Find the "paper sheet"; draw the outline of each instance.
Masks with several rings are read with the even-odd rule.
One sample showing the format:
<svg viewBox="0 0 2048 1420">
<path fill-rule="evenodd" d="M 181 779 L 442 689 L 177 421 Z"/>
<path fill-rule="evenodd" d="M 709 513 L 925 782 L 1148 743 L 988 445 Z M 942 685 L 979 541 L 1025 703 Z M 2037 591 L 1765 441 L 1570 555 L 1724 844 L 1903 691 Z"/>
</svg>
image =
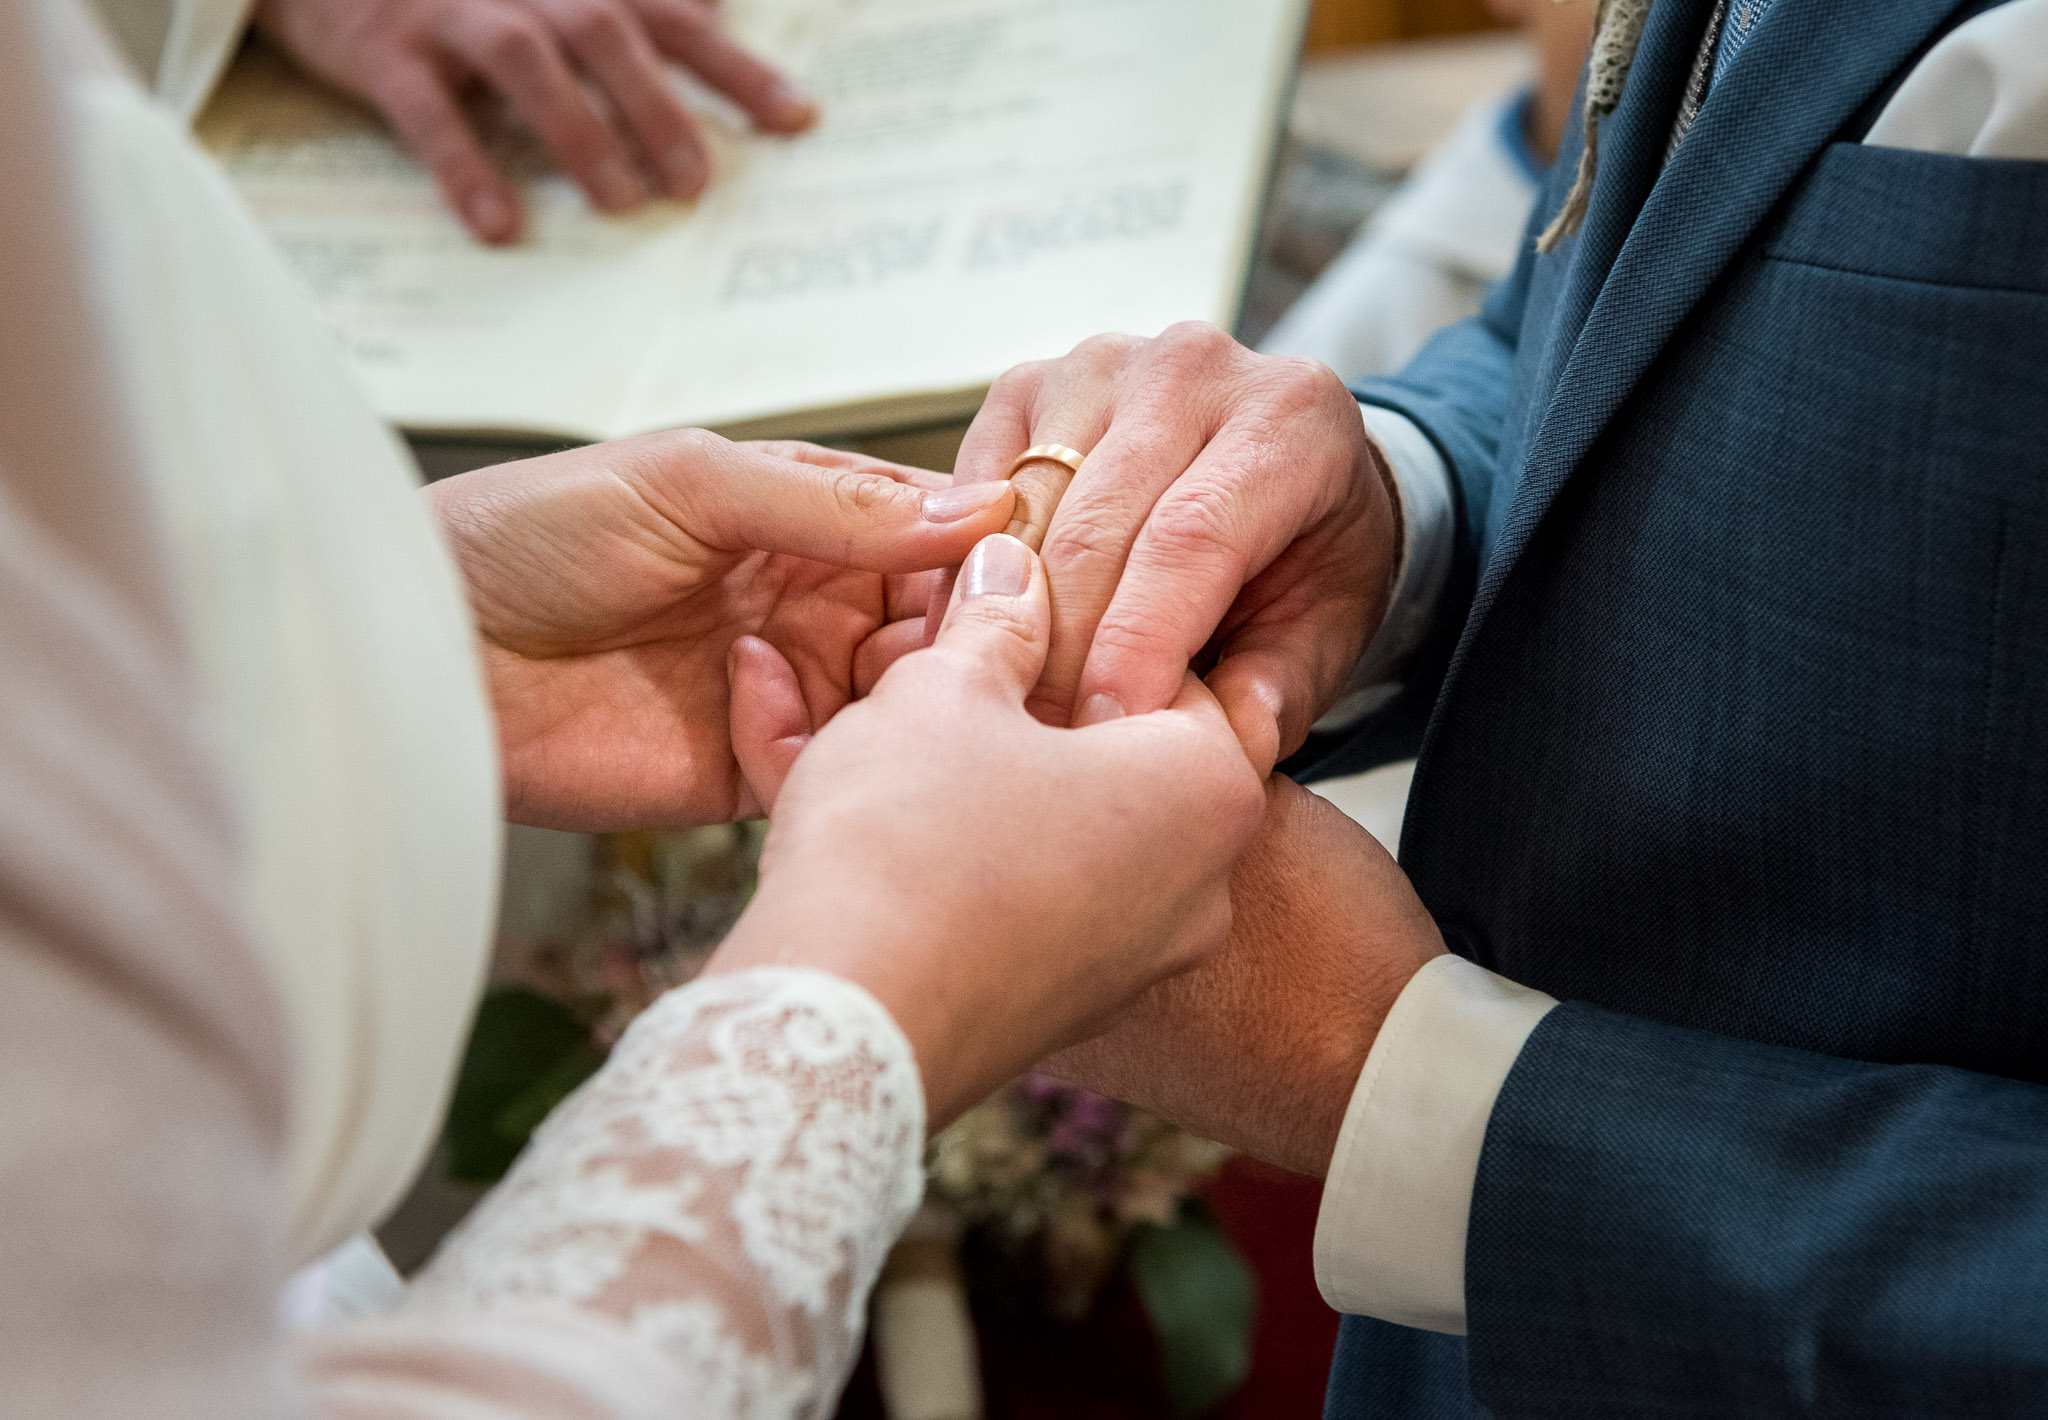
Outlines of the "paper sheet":
<svg viewBox="0 0 2048 1420">
<path fill-rule="evenodd" d="M 405 427 L 609 436 L 684 423 L 724 426 L 808 412 L 812 425 L 859 423 L 858 406 L 975 391 L 1015 362 L 1058 354 L 1101 329 L 1152 333 L 1181 318 L 1228 322 L 1235 311 L 1305 0 L 726 0 L 727 17 L 741 37 L 803 78 L 822 103 L 820 127 L 796 139 L 763 138 L 709 113 L 716 181 L 694 208 L 665 202 L 622 220 L 592 214 L 571 184 L 524 151 L 531 235 L 510 250 L 478 248 L 443 209 L 429 179 L 366 115 L 292 75 L 274 55 L 246 56 L 200 124 L 207 140 L 342 339 L 383 414 Z"/>
</svg>

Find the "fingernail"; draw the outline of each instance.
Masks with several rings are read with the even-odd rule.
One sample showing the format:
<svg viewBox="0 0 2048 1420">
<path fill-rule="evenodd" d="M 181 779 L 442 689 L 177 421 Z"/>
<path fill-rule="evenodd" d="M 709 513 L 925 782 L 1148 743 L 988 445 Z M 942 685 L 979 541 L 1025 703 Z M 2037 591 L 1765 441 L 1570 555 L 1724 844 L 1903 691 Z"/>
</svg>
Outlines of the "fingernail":
<svg viewBox="0 0 2048 1420">
<path fill-rule="evenodd" d="M 925 493 L 922 504 L 923 516 L 928 521 L 940 523 L 958 521 L 982 511 L 999 502 L 1008 491 L 1009 483 L 1002 481 L 959 484 Z"/>
<path fill-rule="evenodd" d="M 684 198 L 695 197 L 705 185 L 706 167 L 702 154 L 694 144 L 679 143 L 668 150 L 663 160 L 663 167 L 669 181 L 673 195 Z"/>
<path fill-rule="evenodd" d="M 514 221 L 512 207 L 502 196 L 494 192 L 485 191 L 472 196 L 465 205 L 471 228 L 480 235 L 493 240 L 508 236 Z"/>
<path fill-rule="evenodd" d="M 1013 597 L 1022 594 L 1029 584 L 1031 553 L 1021 542 L 1005 534 L 996 534 L 982 540 L 971 553 L 962 570 L 962 599 L 967 600 L 985 596 Z"/>
<path fill-rule="evenodd" d="M 1127 712 L 1121 702 L 1115 697 L 1107 693 L 1098 692 L 1087 697 L 1082 704 L 1074 722 L 1077 727 L 1084 727 L 1124 717 Z"/>
<path fill-rule="evenodd" d="M 781 115 L 785 123 L 796 126 L 809 122 L 816 114 L 816 101 L 809 92 L 794 82 L 785 78 L 777 81 L 770 92 L 771 102 Z"/>
<path fill-rule="evenodd" d="M 600 204 L 609 209 L 616 210 L 630 208 L 641 202 L 645 196 L 644 186 L 626 162 L 618 157 L 607 160 L 597 171 L 595 184 Z"/>
</svg>

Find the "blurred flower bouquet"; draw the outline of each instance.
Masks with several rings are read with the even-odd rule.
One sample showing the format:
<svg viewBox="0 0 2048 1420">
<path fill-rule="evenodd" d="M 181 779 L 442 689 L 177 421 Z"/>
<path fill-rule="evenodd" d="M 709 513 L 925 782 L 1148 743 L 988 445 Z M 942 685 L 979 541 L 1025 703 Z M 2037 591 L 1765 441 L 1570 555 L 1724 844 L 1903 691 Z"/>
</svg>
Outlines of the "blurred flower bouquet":
<svg viewBox="0 0 2048 1420">
<path fill-rule="evenodd" d="M 1088 1314 L 1107 1281 L 1126 1274 L 1153 1321 L 1175 1410 L 1194 1415 L 1230 1394 L 1248 1370 L 1253 1279 L 1197 1199 L 1197 1189 L 1222 1163 L 1226 1151 L 1139 1110 L 1036 1074 L 1013 1082 L 934 1139 L 928 1149 L 928 1208 L 948 1214 L 977 1267 L 999 1273 L 974 1279 L 1007 1295 L 1033 1290 L 1053 1318 L 1076 1322 Z M 493 989 L 483 1002 L 453 1099 L 447 1131 L 449 1172 L 459 1182 L 481 1184 L 499 1179 L 547 1112 L 595 1070 L 627 1024 L 661 993 L 694 977 L 751 897 L 763 826 L 605 835 L 594 843 L 589 912 L 571 931 L 501 936 Z"/>
<path fill-rule="evenodd" d="M 1088 1313 L 1103 1283 L 1125 1258 L 1134 1233 L 1142 1226 L 1174 1227 L 1199 1183 L 1219 1168 L 1226 1151 L 1139 1110 L 1034 1073 L 1012 1083 L 933 1140 L 928 1156 L 929 1197 L 1042 1276 L 1046 1305 L 1054 1316 L 1072 1321 Z"/>
</svg>

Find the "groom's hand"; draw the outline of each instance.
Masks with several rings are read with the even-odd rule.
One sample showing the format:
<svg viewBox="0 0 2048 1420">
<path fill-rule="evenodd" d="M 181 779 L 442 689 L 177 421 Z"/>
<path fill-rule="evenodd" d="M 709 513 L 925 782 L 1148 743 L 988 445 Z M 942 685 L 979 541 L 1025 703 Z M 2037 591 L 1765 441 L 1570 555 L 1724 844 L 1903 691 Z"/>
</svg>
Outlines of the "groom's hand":
<svg viewBox="0 0 2048 1420">
<path fill-rule="evenodd" d="M 904 651 L 920 643 L 932 569 L 953 563 L 1008 520 L 1012 499 L 1006 484 L 957 489 L 943 476 L 801 444 L 738 444 L 686 429 L 605 444 L 464 474 L 426 490 L 467 584 L 498 726 L 509 816 L 520 822 L 580 830 L 716 822 L 758 811 L 739 774 L 728 735 L 727 651 L 741 635 L 761 636 L 787 657 L 813 722 L 821 725 Z"/>
<path fill-rule="evenodd" d="M 1231 876 L 1233 926 L 1220 955 L 1155 987 L 1108 1033 L 1054 1056 L 1042 1067 L 1062 1078 L 1151 1109 L 1197 1133 L 1303 1174 L 1323 1177 L 1365 1059 L 1395 999 L 1422 965 L 1445 950 L 1437 928 L 1399 868 L 1378 842 L 1334 807 L 1277 775 L 1268 782 L 1266 814 Z"/>
<path fill-rule="evenodd" d="M 1033 712 L 1054 723 L 1087 723 L 1157 709 L 1173 698 L 1191 661 L 1201 668 L 1261 773 L 1301 743 L 1314 719 L 1333 701 L 1384 612 L 1401 537 L 1390 476 L 1367 437 L 1356 402 L 1329 368 L 1312 362 L 1257 355 L 1212 326 L 1187 323 L 1154 338 L 1096 336 L 1061 359 L 1015 368 L 996 383 L 962 446 L 957 468 L 962 482 L 1003 478 L 1027 447 L 1055 442 L 1087 455 L 1079 475 L 1045 460 L 1017 469 L 1018 535 L 1042 549 L 1054 597 L 1054 637 L 1045 675 L 1033 698 Z"/>
</svg>

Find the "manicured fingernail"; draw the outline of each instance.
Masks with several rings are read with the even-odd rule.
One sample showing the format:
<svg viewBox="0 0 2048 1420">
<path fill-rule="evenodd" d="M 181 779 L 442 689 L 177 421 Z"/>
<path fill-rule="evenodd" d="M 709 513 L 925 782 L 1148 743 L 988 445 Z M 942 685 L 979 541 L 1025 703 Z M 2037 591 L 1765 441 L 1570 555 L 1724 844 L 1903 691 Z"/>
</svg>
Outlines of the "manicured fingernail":
<svg viewBox="0 0 2048 1420">
<path fill-rule="evenodd" d="M 786 124 L 798 126 L 809 122 L 816 115 L 816 101 L 809 92 L 792 81 L 785 78 L 777 81 L 770 92 L 770 100 Z"/>
<path fill-rule="evenodd" d="M 962 569 L 962 599 L 967 600 L 985 596 L 1013 597 L 1022 594 L 1029 584 L 1031 552 L 1020 541 L 1005 534 L 996 534 L 982 540 L 973 550 Z"/>
<path fill-rule="evenodd" d="M 701 152 L 693 143 L 679 143 L 668 150 L 663 160 L 663 168 L 669 182 L 672 195 L 685 198 L 694 197 L 703 189 L 707 175 L 705 161 Z"/>
<path fill-rule="evenodd" d="M 511 206 L 501 195 L 490 191 L 482 191 L 469 198 L 466 205 L 468 220 L 472 230 L 489 239 L 501 239 L 510 235 L 515 220 Z"/>
<path fill-rule="evenodd" d="M 927 521 L 943 523 L 961 520 L 982 511 L 999 502 L 1008 491 L 1009 485 L 1003 481 L 959 484 L 925 493 L 922 503 L 923 516 Z"/>
<path fill-rule="evenodd" d="M 646 195 L 643 184 L 627 163 L 621 158 L 611 158 L 601 165 L 596 174 L 595 185 L 600 204 L 609 209 L 616 210 L 630 208 L 641 202 Z"/>
<path fill-rule="evenodd" d="M 1124 717 L 1127 713 L 1121 702 L 1111 694 L 1098 692 L 1087 697 L 1082 704 L 1074 722 L 1077 727 L 1084 727 Z"/>
</svg>

